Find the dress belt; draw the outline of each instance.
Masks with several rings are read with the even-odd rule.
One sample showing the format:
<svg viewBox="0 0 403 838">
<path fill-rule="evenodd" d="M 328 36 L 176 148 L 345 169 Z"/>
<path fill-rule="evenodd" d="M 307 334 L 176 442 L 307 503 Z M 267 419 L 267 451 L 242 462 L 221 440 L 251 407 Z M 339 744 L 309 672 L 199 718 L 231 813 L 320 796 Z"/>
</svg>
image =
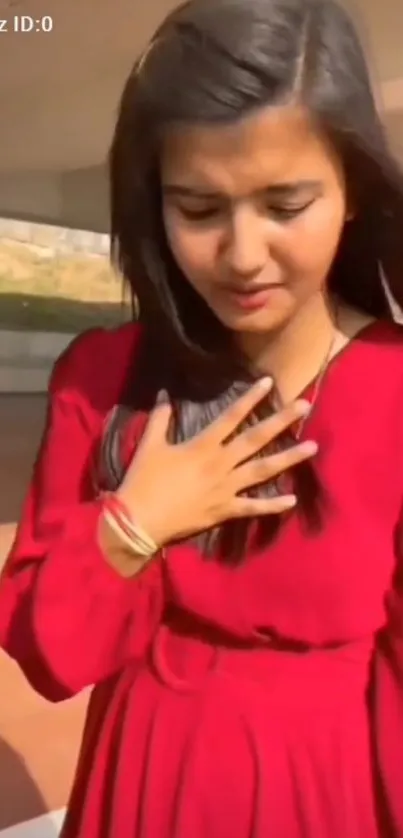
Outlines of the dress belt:
<svg viewBox="0 0 403 838">
<path fill-rule="evenodd" d="M 370 664 L 373 648 L 373 637 L 338 645 L 315 647 L 305 643 L 284 639 L 270 632 L 256 631 L 256 637 L 247 640 L 233 636 L 181 614 L 177 616 L 170 615 L 160 626 L 154 638 L 151 649 L 151 665 L 155 674 L 164 685 L 178 692 L 196 692 L 204 688 L 213 676 L 220 676 L 263 684 L 274 693 L 283 693 L 284 682 L 294 685 L 302 701 L 304 693 L 311 704 L 313 692 L 318 695 L 331 695 L 338 702 L 356 690 L 361 697 L 368 684 Z"/>
</svg>

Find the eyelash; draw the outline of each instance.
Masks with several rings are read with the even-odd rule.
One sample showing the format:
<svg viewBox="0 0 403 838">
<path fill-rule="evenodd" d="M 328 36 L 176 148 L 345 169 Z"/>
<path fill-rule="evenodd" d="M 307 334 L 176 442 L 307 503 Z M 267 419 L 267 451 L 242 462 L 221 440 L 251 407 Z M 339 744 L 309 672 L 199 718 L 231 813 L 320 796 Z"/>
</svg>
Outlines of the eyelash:
<svg viewBox="0 0 403 838">
<path fill-rule="evenodd" d="M 188 220 L 193 221 L 202 221 L 210 219 L 219 214 L 219 210 L 191 210 L 183 208 L 179 208 L 180 213 Z"/>
<path fill-rule="evenodd" d="M 216 209 L 192 210 L 181 207 L 179 209 L 182 216 L 188 220 L 196 223 L 211 220 L 221 212 Z M 268 208 L 268 212 L 270 212 L 278 218 L 284 221 L 289 221 L 301 214 L 305 211 L 312 205 L 313 201 L 310 201 L 304 205 L 293 208 L 280 207 L 276 208 L 272 207 Z"/>
</svg>

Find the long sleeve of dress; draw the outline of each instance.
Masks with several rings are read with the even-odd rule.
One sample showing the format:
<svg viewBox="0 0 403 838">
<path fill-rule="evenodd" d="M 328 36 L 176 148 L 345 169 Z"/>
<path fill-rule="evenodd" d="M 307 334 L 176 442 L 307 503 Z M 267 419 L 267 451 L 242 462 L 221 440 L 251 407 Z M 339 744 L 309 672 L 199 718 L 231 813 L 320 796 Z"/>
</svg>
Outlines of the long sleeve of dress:
<svg viewBox="0 0 403 838">
<path fill-rule="evenodd" d="M 79 341 L 57 365 L 51 380 L 47 421 L 37 461 L 14 545 L 0 580 L 0 644 L 19 664 L 35 689 L 54 702 L 108 677 L 142 654 L 161 616 L 163 601 L 161 564 L 157 559 L 136 578 L 124 579 L 109 566 L 97 544 L 96 531 L 100 508 L 91 491 L 89 476 L 95 432 L 94 423 L 80 402 L 74 379 L 81 351 Z M 90 334 L 82 340 L 86 358 L 97 345 Z"/>
<path fill-rule="evenodd" d="M 249 633 L 248 620 L 243 612 L 242 575 L 224 564 L 203 561 L 197 548 L 188 544 L 170 546 L 165 561 L 153 560 L 136 578 L 122 578 L 107 562 L 98 545 L 96 534 L 101 505 L 94 495 L 91 478 L 95 447 L 100 438 L 105 417 L 115 404 L 120 392 L 119 376 L 123 377 L 134 348 L 130 333 L 119 330 L 111 334 L 100 329 L 78 339 L 56 365 L 51 378 L 47 422 L 15 542 L 0 580 L 0 645 L 17 661 L 34 688 L 50 700 L 57 701 L 104 680 L 123 669 L 127 664 L 143 657 L 157 630 L 167 602 L 244 637 Z"/>
</svg>

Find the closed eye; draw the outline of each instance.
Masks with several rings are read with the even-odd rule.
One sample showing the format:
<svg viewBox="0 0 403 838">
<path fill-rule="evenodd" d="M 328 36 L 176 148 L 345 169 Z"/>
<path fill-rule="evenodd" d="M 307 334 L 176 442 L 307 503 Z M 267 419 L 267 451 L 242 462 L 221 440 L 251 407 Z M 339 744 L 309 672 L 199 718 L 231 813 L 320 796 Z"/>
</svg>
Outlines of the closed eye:
<svg viewBox="0 0 403 838">
<path fill-rule="evenodd" d="M 277 205 L 269 204 L 264 206 L 264 213 L 272 217 L 281 222 L 291 221 L 304 212 L 314 203 L 315 199 L 312 199 L 307 202 L 306 201 L 302 204 L 294 205 Z M 206 221 L 210 221 L 218 217 L 223 212 L 223 208 L 217 207 L 213 207 L 191 208 L 180 205 L 177 209 L 184 219 L 194 223 L 202 223 Z"/>
<path fill-rule="evenodd" d="M 267 208 L 267 213 L 273 217 L 281 221 L 289 221 L 304 213 L 313 204 L 315 199 L 293 206 L 282 205 L 278 206 L 269 205 Z"/>
<path fill-rule="evenodd" d="M 185 207 L 179 205 L 178 210 L 183 217 L 187 220 L 197 222 L 201 222 L 212 219 L 218 216 L 222 210 L 216 207 L 212 207 L 196 209 L 192 209 Z"/>
</svg>

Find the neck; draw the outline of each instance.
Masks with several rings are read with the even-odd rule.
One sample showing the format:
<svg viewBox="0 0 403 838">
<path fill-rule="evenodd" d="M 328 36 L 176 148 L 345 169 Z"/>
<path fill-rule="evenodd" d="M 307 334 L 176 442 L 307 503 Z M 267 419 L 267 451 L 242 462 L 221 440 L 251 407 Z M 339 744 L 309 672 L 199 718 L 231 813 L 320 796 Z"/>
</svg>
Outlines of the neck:
<svg viewBox="0 0 403 838">
<path fill-rule="evenodd" d="M 330 301 L 321 294 L 311 298 L 281 330 L 264 335 L 247 334 L 242 337 L 242 349 L 249 359 L 254 370 L 261 375 L 272 375 L 276 384 L 276 388 L 283 402 L 288 402 L 296 398 L 316 376 L 337 333 L 334 311 Z"/>
</svg>

